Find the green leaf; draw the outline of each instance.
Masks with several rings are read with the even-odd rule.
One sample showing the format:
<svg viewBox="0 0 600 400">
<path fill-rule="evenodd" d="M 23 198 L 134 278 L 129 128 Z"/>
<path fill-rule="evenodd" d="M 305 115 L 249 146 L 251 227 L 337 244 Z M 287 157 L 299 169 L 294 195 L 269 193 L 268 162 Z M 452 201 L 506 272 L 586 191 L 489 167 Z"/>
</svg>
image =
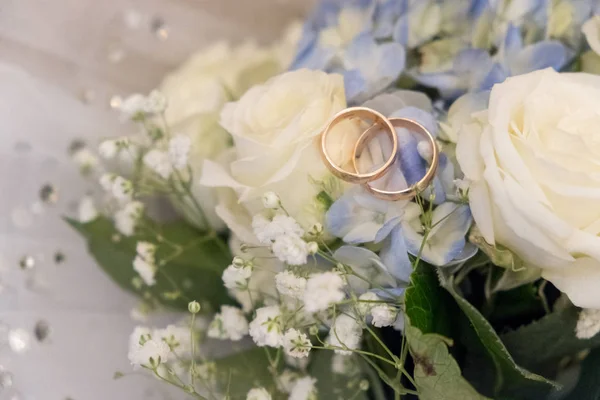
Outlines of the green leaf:
<svg viewBox="0 0 600 400">
<path fill-rule="evenodd" d="M 195 300 L 209 304 L 215 308 L 223 304 L 232 303 L 221 281 L 221 274 L 231 260 L 231 256 L 222 239 L 216 236 L 202 236 L 194 229 L 181 221 L 160 225 L 148 220 L 143 223 L 154 225 L 154 230 L 160 233 L 160 241 L 156 234 L 142 233 L 129 237 L 119 235 L 111 221 L 103 216 L 88 223 L 82 223 L 68 218 L 64 219 L 86 239 L 89 251 L 103 270 L 121 287 L 140 296 L 150 295 L 164 305 L 186 311 L 189 301 Z M 156 276 L 156 284 L 150 287 L 133 285 L 134 279 L 139 277 L 134 270 L 132 264 L 136 254 L 136 245 L 138 241 L 147 241 L 157 245 L 156 258 L 158 269 Z M 161 260 L 169 261 L 161 266 Z M 178 248 L 171 244 L 177 244 Z"/>
<path fill-rule="evenodd" d="M 405 293 L 405 314 L 409 317 L 411 325 L 416 327 L 423 333 L 437 333 L 449 337 L 451 329 L 452 299 L 445 290 L 441 288 L 437 277 L 434 268 L 422 262 L 420 262 L 410 276 L 410 284 Z"/>
<path fill-rule="evenodd" d="M 270 370 L 270 364 L 264 348 L 259 347 L 255 347 L 249 350 L 244 350 L 223 358 L 214 360 L 216 367 L 218 385 L 223 394 L 228 393 L 231 400 L 241 400 L 246 399 L 247 392 L 254 387 L 264 387 L 271 393 L 275 393 L 276 389 L 274 380 Z"/>
<path fill-rule="evenodd" d="M 454 342 L 446 337 L 451 336 L 453 318 L 460 312 L 456 307 L 452 298 L 440 285 L 433 267 L 422 262 L 417 265 L 411 276 L 411 283 L 405 294 L 405 312 L 407 319 L 407 327 L 405 332 L 410 351 L 415 364 L 414 376 L 420 400 L 446 400 L 485 399 L 461 375 L 460 367 L 448 349 Z"/>
<path fill-rule="evenodd" d="M 416 327 L 407 325 L 405 331 L 410 350 L 415 364 L 414 376 L 420 400 L 482 400 L 487 398 L 479 394 L 461 375 L 461 371 L 457 363 L 448 351 L 448 345 L 452 344 L 447 338 L 433 333 L 424 334 Z"/>
<path fill-rule="evenodd" d="M 596 400 L 600 399 L 600 349 L 595 349 L 588 355 L 582 363 L 579 379 L 575 387 L 564 400 Z"/>
<path fill-rule="evenodd" d="M 579 309 L 571 305 L 554 312 L 528 325 L 502 335 L 502 340 L 517 362 L 528 368 L 534 369 L 538 367 L 571 355 L 583 350 L 600 346 L 600 335 L 584 340 L 578 339 L 575 334 L 575 329 L 577 324 Z"/>
<path fill-rule="evenodd" d="M 535 374 L 517 365 L 501 340 L 493 328 L 485 318 L 481 315 L 479 311 L 460 295 L 456 291 L 451 279 L 444 281 L 444 286 L 454 298 L 467 317 L 472 327 L 488 355 L 494 366 L 495 372 L 495 379 L 494 392 L 496 395 L 509 396 L 512 398 L 531 398 L 531 393 L 544 393 L 553 387 L 557 387 L 557 385 L 544 377 Z"/>
</svg>

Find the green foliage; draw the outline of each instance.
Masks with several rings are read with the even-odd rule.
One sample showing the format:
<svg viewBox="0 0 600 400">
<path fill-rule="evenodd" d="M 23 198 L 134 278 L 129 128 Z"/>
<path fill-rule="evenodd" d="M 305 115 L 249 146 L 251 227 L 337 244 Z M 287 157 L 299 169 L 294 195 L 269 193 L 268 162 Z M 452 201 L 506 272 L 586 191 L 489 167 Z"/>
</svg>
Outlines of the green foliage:
<svg viewBox="0 0 600 400">
<path fill-rule="evenodd" d="M 411 283 L 405 294 L 405 312 L 407 317 L 406 336 L 410 351 L 415 364 L 414 377 L 420 400 L 443 400 L 484 399 L 461 375 L 460 367 L 448 350 L 448 346 L 452 346 L 453 341 L 444 336 L 451 335 L 451 324 L 457 310 L 453 310 L 453 301 L 451 296 L 440 286 L 433 267 L 422 262 L 417 265 L 411 276 Z"/>
<path fill-rule="evenodd" d="M 66 218 L 67 222 L 85 238 L 89 251 L 103 270 L 121 287 L 138 295 L 158 300 L 161 304 L 181 310 L 187 310 L 188 302 L 194 300 L 210 304 L 214 308 L 231 302 L 221 281 L 221 274 L 231 260 L 231 256 L 223 240 L 215 235 L 202 235 L 184 222 L 179 221 L 160 225 L 148 220 L 143 221 L 145 225 L 151 225 L 153 230 L 159 233 L 160 239 L 157 234 L 146 232 L 127 237 L 119 234 L 110 220 L 104 217 L 100 217 L 88 223 L 83 223 Z M 156 276 L 156 284 L 150 287 L 137 285 L 133 282 L 138 276 L 131 266 L 136 255 L 136 245 L 138 241 L 147 241 L 157 245 L 156 258 L 158 269 Z"/>
<path fill-rule="evenodd" d="M 581 365 L 581 370 L 578 382 L 574 389 L 569 393 L 565 400 L 596 400 L 600 399 L 600 349 L 595 349 L 588 355 Z"/>
<path fill-rule="evenodd" d="M 556 363 L 563 357 L 573 355 L 578 352 L 590 348 L 600 347 L 600 334 L 588 340 L 580 340 L 575 335 L 575 329 L 578 319 L 579 309 L 570 305 L 546 316 L 528 325 L 507 333 L 501 336 L 502 340 L 515 359 L 522 365 L 534 370 L 550 363 Z"/>
<path fill-rule="evenodd" d="M 493 328 L 480 312 L 456 291 L 451 279 L 444 282 L 444 286 L 455 300 L 469 321 L 470 327 L 474 332 L 479 340 L 481 348 L 485 350 L 485 354 L 492 363 L 494 368 L 494 395 L 511 398 L 530 398 L 541 393 L 545 393 L 552 388 L 555 384 L 542 376 L 532 373 L 516 364 L 513 358 Z"/>
<path fill-rule="evenodd" d="M 269 392 L 274 393 L 276 388 L 270 369 L 270 365 L 265 348 L 255 347 L 249 350 L 237 351 L 232 355 L 222 358 L 214 360 L 216 368 L 218 388 L 223 392 L 228 394 L 230 400 L 244 400 L 248 391 L 254 387 L 265 387 Z"/>
<path fill-rule="evenodd" d="M 461 375 L 461 371 L 457 363 L 448 350 L 448 346 L 452 345 L 452 341 L 442 336 L 432 333 L 424 334 L 417 328 L 413 326 L 406 326 L 406 334 L 411 353 L 415 364 L 414 376 L 420 400 L 482 400 L 487 398 L 479 394 Z"/>
</svg>

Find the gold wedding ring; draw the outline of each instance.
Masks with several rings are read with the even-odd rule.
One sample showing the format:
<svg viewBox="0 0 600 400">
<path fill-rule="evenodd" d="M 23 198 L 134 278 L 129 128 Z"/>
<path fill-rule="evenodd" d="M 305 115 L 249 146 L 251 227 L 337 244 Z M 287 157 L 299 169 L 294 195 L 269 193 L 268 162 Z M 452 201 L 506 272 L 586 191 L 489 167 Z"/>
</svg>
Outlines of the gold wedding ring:
<svg viewBox="0 0 600 400">
<path fill-rule="evenodd" d="M 394 201 L 411 199 L 427 188 L 435 176 L 439 161 L 438 147 L 432 134 L 423 126 L 415 121 L 404 118 L 390 118 L 389 121 L 394 127 L 405 128 L 409 130 L 415 130 L 428 140 L 432 148 L 432 159 L 429 168 L 423 178 L 409 187 L 405 189 L 397 191 L 392 191 L 375 188 L 367 182 L 363 185 L 368 191 L 376 197 L 381 199 Z M 352 162 L 355 170 L 359 174 L 357 159 L 364 149 L 367 142 L 378 132 L 370 126 L 359 138 L 355 145 Z M 391 152 L 395 162 L 396 156 L 396 152 Z"/>
<path fill-rule="evenodd" d="M 391 122 L 385 117 L 377 111 L 364 107 L 352 107 L 343 110 L 338 113 L 332 118 L 323 131 L 321 135 L 321 152 L 323 160 L 328 169 L 336 176 L 341 179 L 348 182 L 361 184 L 376 180 L 380 178 L 386 174 L 395 162 L 398 151 L 398 139 L 394 128 Z M 340 166 L 336 165 L 327 151 L 326 147 L 327 137 L 330 134 L 333 127 L 344 120 L 357 117 L 366 120 L 373 121 L 373 124 L 360 136 L 363 137 L 367 131 L 375 133 L 380 131 L 378 127 L 383 129 L 390 138 L 392 142 L 392 151 L 388 160 L 380 167 L 373 171 L 366 173 L 359 173 L 355 166 L 355 172 L 346 171 Z M 354 152 L 353 165 L 355 165 L 355 159 L 357 147 L 355 145 Z"/>
</svg>

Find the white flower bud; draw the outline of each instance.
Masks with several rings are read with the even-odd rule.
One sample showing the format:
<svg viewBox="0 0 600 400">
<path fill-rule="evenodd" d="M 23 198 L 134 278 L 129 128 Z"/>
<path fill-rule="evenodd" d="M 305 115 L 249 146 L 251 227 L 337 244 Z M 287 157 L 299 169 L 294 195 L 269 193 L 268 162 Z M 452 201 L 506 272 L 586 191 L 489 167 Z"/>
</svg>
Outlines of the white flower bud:
<svg viewBox="0 0 600 400">
<path fill-rule="evenodd" d="M 264 193 L 262 198 L 263 206 L 268 209 L 275 209 L 280 207 L 280 200 L 279 196 L 275 193 L 271 191 Z"/>
<path fill-rule="evenodd" d="M 193 302 L 189 302 L 188 307 L 189 312 L 193 314 L 197 314 L 201 309 L 201 305 L 196 301 L 191 301 Z"/>
<path fill-rule="evenodd" d="M 245 260 L 238 256 L 237 256 L 233 258 L 232 265 L 237 268 L 241 268 L 245 266 L 246 262 Z"/>
<path fill-rule="evenodd" d="M 307 243 L 307 247 L 308 253 L 312 255 L 316 254 L 319 250 L 319 245 L 315 242 L 314 241 L 312 242 Z"/>
</svg>

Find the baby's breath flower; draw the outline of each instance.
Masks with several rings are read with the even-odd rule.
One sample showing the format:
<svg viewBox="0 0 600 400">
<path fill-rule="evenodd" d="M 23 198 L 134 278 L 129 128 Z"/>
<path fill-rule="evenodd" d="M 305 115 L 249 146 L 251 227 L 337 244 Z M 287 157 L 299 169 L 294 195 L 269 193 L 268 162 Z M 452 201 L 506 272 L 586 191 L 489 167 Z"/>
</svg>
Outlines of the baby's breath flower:
<svg viewBox="0 0 600 400">
<path fill-rule="evenodd" d="M 246 400 L 270 400 L 273 398 L 270 394 L 266 389 L 262 387 L 257 387 L 259 388 L 254 388 L 252 389 L 247 393 Z"/>
<path fill-rule="evenodd" d="M 94 204 L 94 202 L 91 196 L 84 196 L 80 201 L 78 207 L 78 215 L 79 221 L 83 223 L 87 223 L 92 221 L 96 219 L 98 215 L 98 212 Z"/>
<path fill-rule="evenodd" d="M 308 357 L 310 351 L 312 346 L 311 342 L 305 334 L 295 329 L 290 329 L 283 335 L 283 345 L 284 349 L 289 356 L 297 358 L 303 358 Z"/>
<path fill-rule="evenodd" d="M 252 274 L 253 269 L 250 265 L 246 265 L 241 267 L 238 267 L 232 264 L 227 267 L 223 272 L 222 277 L 225 286 L 229 289 L 242 289 L 246 287 L 250 278 Z"/>
<path fill-rule="evenodd" d="M 281 261 L 290 265 L 301 265 L 306 264 L 309 253 L 309 249 L 307 244 L 301 237 L 293 235 L 282 235 L 277 237 L 273 243 L 272 248 L 273 254 Z"/>
<path fill-rule="evenodd" d="M 111 190 L 112 194 L 117 200 L 124 201 L 128 201 L 132 199 L 133 193 L 133 186 L 132 182 L 120 176 L 116 176 L 112 179 L 112 183 Z"/>
<path fill-rule="evenodd" d="M 175 354 L 181 357 L 185 357 L 189 355 L 191 351 L 191 344 L 190 337 L 191 333 L 188 327 L 173 325 L 169 325 L 165 328 L 156 330 L 152 333 L 152 337 L 156 340 L 160 340 L 164 342 L 169 346 L 170 350 L 174 353 L 171 358 L 174 358 Z"/>
<path fill-rule="evenodd" d="M 373 326 L 378 327 L 384 327 L 393 325 L 395 321 L 398 314 L 398 310 L 394 307 L 388 304 L 382 303 L 378 304 L 371 308 L 372 322 Z"/>
<path fill-rule="evenodd" d="M 311 228 L 308 233 L 312 236 L 315 237 L 321 236 L 324 230 L 324 229 L 322 224 L 317 222 Z"/>
<path fill-rule="evenodd" d="M 381 301 L 381 299 L 376 293 L 372 292 L 367 292 L 359 296 L 358 301 L 356 305 L 359 313 L 364 317 L 370 314 L 372 308 L 377 305 L 376 301 Z"/>
<path fill-rule="evenodd" d="M 191 147 L 191 140 L 189 136 L 183 135 L 177 135 L 170 139 L 168 152 L 170 161 L 173 167 L 179 170 L 183 169 L 187 166 L 188 162 L 188 158 Z"/>
<path fill-rule="evenodd" d="M 110 192 L 112 191 L 113 183 L 113 182 L 116 177 L 116 175 L 109 173 L 105 173 L 100 177 L 99 182 L 101 186 L 105 191 Z"/>
<path fill-rule="evenodd" d="M 261 347 L 265 346 L 278 347 L 281 345 L 282 340 L 281 311 L 279 306 L 269 306 L 257 309 L 255 318 L 249 325 L 249 331 L 250 335 L 256 344 Z"/>
<path fill-rule="evenodd" d="M 133 201 L 126 204 L 123 208 L 116 212 L 114 216 L 115 223 L 115 227 L 122 235 L 129 236 L 133 235 L 137 223 L 143 214 L 144 206 L 141 202 L 137 201 Z"/>
<path fill-rule="evenodd" d="M 262 197 L 262 202 L 264 207 L 268 209 L 276 209 L 280 207 L 281 206 L 281 202 L 279 196 L 275 193 L 271 191 L 267 191 L 269 192 L 264 193 Z"/>
<path fill-rule="evenodd" d="M 576 337 L 580 339 L 589 339 L 593 337 L 600 332 L 600 310 L 594 309 L 583 309 L 579 314 L 578 322 L 577 323 L 575 333 L 576 331 Z"/>
<path fill-rule="evenodd" d="M 151 170 L 160 176 L 164 179 L 168 179 L 173 172 L 173 168 L 168 153 L 155 149 L 153 149 L 144 155 L 143 160 L 144 164 Z"/>
<path fill-rule="evenodd" d="M 362 327 L 356 319 L 346 314 L 342 314 L 337 316 L 331 328 L 327 341 L 331 345 L 342 349 L 334 349 L 337 354 L 348 355 L 352 354 L 351 350 L 359 348 L 362 337 Z"/>
<path fill-rule="evenodd" d="M 226 340 L 239 341 L 248 333 L 248 323 L 242 311 L 238 308 L 230 306 L 221 306 L 220 312 L 215 315 L 212 322 L 211 322 L 207 333 L 208 337 Z"/>
<path fill-rule="evenodd" d="M 106 140 L 102 142 L 101 143 L 98 148 L 98 152 L 102 158 L 107 159 L 111 159 L 115 157 L 118 151 L 118 148 L 115 140 Z"/>
<path fill-rule="evenodd" d="M 296 381 L 290 392 L 289 400 L 317 400 L 317 390 L 315 385 L 317 381 L 316 379 L 310 376 L 308 376 L 301 378 L 296 380 Z"/>
<path fill-rule="evenodd" d="M 345 294 L 342 289 L 344 286 L 344 282 L 340 275 L 334 272 L 325 272 L 311 275 L 308 280 L 306 285 L 306 289 L 303 296 L 306 312 L 312 313 L 325 310 L 333 304 L 341 301 L 345 298 Z"/>
<path fill-rule="evenodd" d="M 141 256 L 137 255 L 133 262 L 133 268 L 140 276 L 146 285 L 152 286 L 156 283 L 155 279 L 155 275 L 157 270 L 156 266 L 154 262 L 150 262 L 145 259 Z"/>
<path fill-rule="evenodd" d="M 279 293 L 297 299 L 301 298 L 304 292 L 306 287 L 307 279 L 305 278 L 296 276 L 295 274 L 289 271 L 284 271 L 275 275 L 275 281 L 276 287 Z"/>
<path fill-rule="evenodd" d="M 129 96 L 123 100 L 119 108 L 122 114 L 128 118 L 132 118 L 137 115 L 146 111 L 146 98 L 144 95 L 137 93 Z"/>
<path fill-rule="evenodd" d="M 82 148 L 74 153 L 72 157 L 74 161 L 79 167 L 83 174 L 89 172 L 93 169 L 98 165 L 99 161 L 95 154 L 93 154 L 90 150 L 86 148 Z"/>
<path fill-rule="evenodd" d="M 153 114 L 159 114 L 165 111 L 167 104 L 167 99 L 163 93 L 157 90 L 152 90 L 149 95 L 145 98 L 144 103 L 144 107 L 143 111 Z"/>
<path fill-rule="evenodd" d="M 166 342 L 154 339 L 149 329 L 144 327 L 136 327 L 136 328 L 130 337 L 130 343 L 128 357 L 132 365 L 137 366 L 145 366 L 151 368 L 157 368 L 161 363 L 166 362 L 169 357 L 170 349 Z"/>
</svg>

